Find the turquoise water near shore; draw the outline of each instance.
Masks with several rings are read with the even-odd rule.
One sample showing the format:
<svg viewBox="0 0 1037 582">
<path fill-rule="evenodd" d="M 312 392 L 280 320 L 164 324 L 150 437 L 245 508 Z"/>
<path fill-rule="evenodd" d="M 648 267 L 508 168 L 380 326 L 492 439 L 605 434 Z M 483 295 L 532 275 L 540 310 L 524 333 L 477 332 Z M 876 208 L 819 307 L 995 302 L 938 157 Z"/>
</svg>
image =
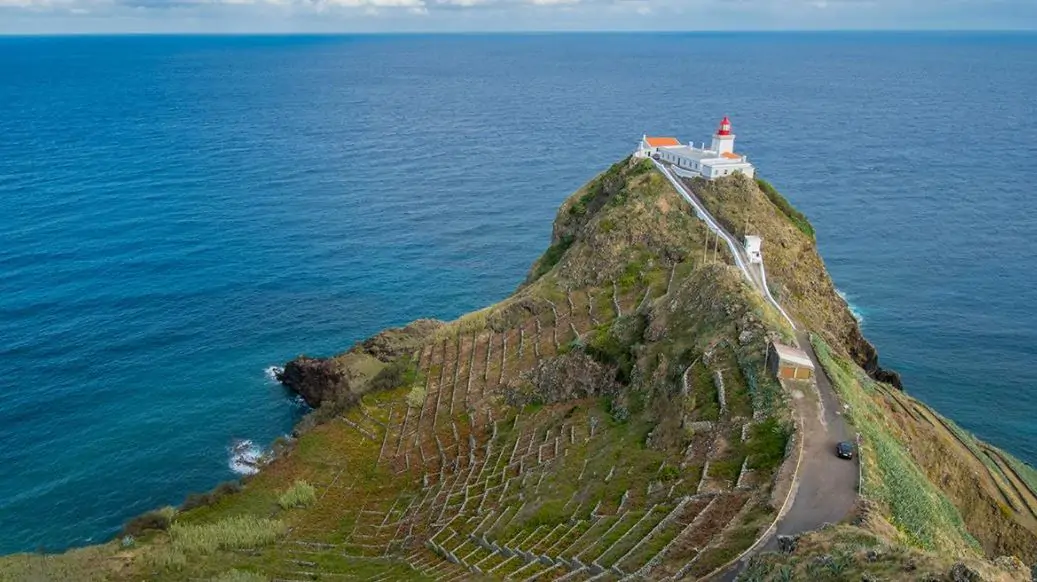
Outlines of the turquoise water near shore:
<svg viewBox="0 0 1037 582">
<path fill-rule="evenodd" d="M 1033 184 L 1037 183 L 1037 127 L 1031 97 L 1037 86 L 1037 36 L 1021 34 L 788 34 L 281 37 L 134 37 L 0 38 L 0 451 L 0 552 L 63 548 L 108 538 L 126 518 L 237 476 L 231 449 L 243 439 L 260 447 L 289 430 L 303 410 L 270 378 L 267 369 L 301 353 L 327 356 L 383 328 L 425 316 L 451 318 L 509 295 L 547 244 L 556 207 L 573 189 L 630 151 L 644 131 L 706 141 L 720 116 L 731 115 L 739 149 L 814 222 L 831 275 L 860 315 L 885 364 L 903 372 L 907 389 L 974 432 L 1033 463 L 1037 461 L 1037 400 L 1031 397 L 1033 357 L 1037 355 Z"/>
</svg>

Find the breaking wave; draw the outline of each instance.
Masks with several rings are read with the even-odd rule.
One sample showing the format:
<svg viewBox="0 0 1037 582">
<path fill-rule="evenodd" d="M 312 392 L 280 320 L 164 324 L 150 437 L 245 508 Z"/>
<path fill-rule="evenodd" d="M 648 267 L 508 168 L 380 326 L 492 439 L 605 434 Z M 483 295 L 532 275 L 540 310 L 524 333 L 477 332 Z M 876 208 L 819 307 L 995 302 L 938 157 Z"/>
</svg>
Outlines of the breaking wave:
<svg viewBox="0 0 1037 582">
<path fill-rule="evenodd" d="M 268 380 L 275 383 L 279 383 L 278 376 L 284 372 L 284 368 L 280 366 L 270 366 L 264 369 L 264 374 Z"/>
<path fill-rule="evenodd" d="M 229 468 L 236 473 L 243 475 L 251 475 L 258 472 L 262 463 L 264 453 L 263 449 L 248 439 L 240 439 L 234 441 L 229 448 Z"/>
<path fill-rule="evenodd" d="M 837 289 L 836 291 L 839 296 L 843 299 L 851 313 L 858 323 L 859 324 L 863 324 L 865 319 L 862 311 L 859 307 L 852 303 L 845 292 Z"/>
</svg>

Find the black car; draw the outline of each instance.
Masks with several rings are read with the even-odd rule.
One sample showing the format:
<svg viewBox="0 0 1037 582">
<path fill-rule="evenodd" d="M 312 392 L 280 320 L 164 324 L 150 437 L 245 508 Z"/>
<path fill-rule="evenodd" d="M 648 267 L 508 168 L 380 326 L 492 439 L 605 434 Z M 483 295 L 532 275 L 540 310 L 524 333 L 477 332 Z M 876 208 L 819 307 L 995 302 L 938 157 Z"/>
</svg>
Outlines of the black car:
<svg viewBox="0 0 1037 582">
<path fill-rule="evenodd" d="M 843 441 L 845 442 L 839 442 L 836 447 L 836 453 L 838 457 L 845 459 L 853 459 L 854 449 L 854 445 L 850 442 Z"/>
</svg>

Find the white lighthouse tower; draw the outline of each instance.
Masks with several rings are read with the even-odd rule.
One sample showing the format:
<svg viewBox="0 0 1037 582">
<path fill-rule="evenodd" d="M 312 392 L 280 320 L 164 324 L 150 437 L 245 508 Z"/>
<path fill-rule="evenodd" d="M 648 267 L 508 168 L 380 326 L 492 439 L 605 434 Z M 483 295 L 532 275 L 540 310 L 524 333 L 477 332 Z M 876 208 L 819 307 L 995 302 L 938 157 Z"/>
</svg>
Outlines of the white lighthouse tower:
<svg viewBox="0 0 1037 582">
<path fill-rule="evenodd" d="M 734 152 L 734 145 L 735 135 L 731 133 L 731 122 L 726 115 L 722 120 L 718 129 L 712 140 L 711 149 L 721 155 Z"/>
</svg>

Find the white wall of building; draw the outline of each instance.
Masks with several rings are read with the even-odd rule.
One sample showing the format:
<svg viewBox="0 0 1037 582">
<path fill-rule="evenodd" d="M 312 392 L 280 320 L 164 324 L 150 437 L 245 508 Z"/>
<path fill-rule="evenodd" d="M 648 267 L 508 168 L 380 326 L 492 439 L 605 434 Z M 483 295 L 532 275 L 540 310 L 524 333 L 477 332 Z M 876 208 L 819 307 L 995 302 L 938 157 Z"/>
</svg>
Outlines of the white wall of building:
<svg viewBox="0 0 1037 582">
<path fill-rule="evenodd" d="M 734 135 L 728 135 L 724 136 L 714 135 L 712 140 L 711 149 L 719 154 L 728 153 L 733 153 L 734 149 Z"/>
</svg>

